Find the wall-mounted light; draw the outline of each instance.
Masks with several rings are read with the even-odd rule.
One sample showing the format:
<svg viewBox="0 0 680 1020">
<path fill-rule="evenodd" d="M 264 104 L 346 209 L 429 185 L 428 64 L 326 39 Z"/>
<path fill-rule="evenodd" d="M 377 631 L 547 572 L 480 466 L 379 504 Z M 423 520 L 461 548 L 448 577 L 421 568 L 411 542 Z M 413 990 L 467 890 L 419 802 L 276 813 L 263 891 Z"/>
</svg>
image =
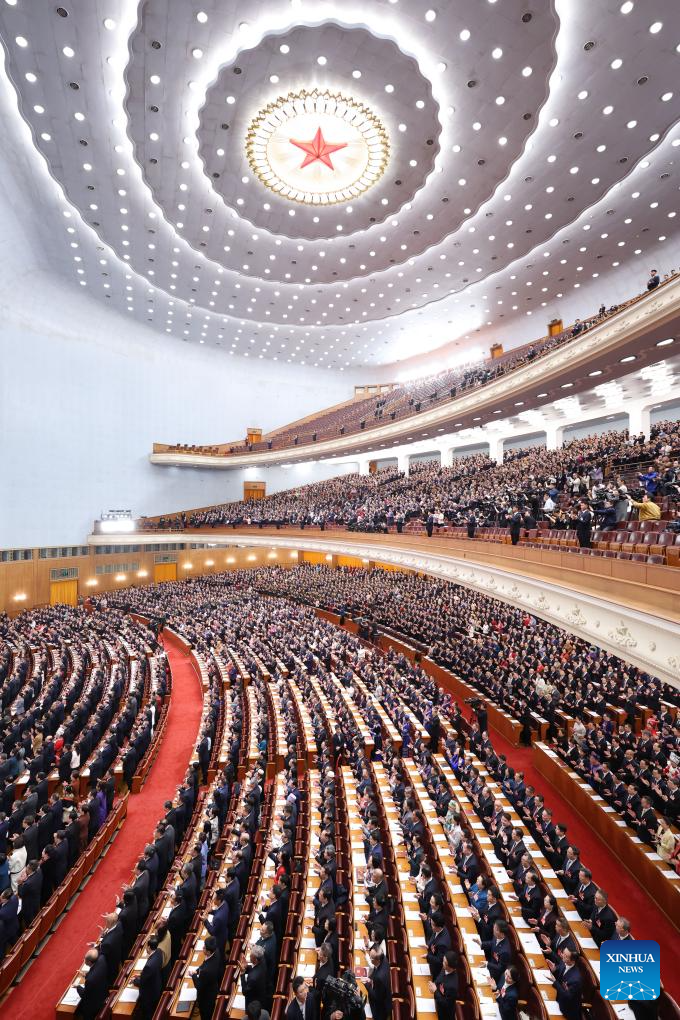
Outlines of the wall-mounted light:
<svg viewBox="0 0 680 1020">
<path fill-rule="evenodd" d="M 187 562 L 182 565 L 183 567 L 183 569 L 191 569 L 193 568 L 193 564 L 191 562 Z"/>
<path fill-rule="evenodd" d="M 98 586 L 98 580 L 94 578 L 90 578 L 92 579 L 89 579 L 85 582 L 87 587 L 93 587 Z"/>
<path fill-rule="evenodd" d="M 27 594 L 25 593 L 18 593 L 13 596 L 13 600 L 16 602 L 22 602 L 27 600 Z"/>
<path fill-rule="evenodd" d="M 325 558 L 327 561 L 331 561 L 332 559 L 332 554 L 326 554 Z"/>
<path fill-rule="evenodd" d="M 276 553 L 273 551 L 271 551 L 267 554 L 269 559 L 272 559 L 276 557 Z"/>
<path fill-rule="evenodd" d="M 214 564 L 214 560 L 212 559 L 207 559 L 205 562 L 205 566 L 212 567 Z"/>
<path fill-rule="evenodd" d="M 137 576 L 140 578 L 148 577 L 148 571 L 142 569 L 137 572 Z"/>
<path fill-rule="evenodd" d="M 251 554 L 247 556 L 247 560 L 250 561 L 254 561 L 256 560 L 256 556 L 253 554 Z"/>
<path fill-rule="evenodd" d="M 126 575 L 124 574 L 119 574 L 115 576 L 115 580 L 118 582 L 122 582 L 126 580 Z"/>
<path fill-rule="evenodd" d="M 236 562 L 234 556 L 228 556 L 225 561 L 229 564 L 233 564 Z"/>
<path fill-rule="evenodd" d="M 292 558 L 297 558 L 298 556 L 298 552 L 296 551 L 291 551 L 290 556 Z"/>
</svg>

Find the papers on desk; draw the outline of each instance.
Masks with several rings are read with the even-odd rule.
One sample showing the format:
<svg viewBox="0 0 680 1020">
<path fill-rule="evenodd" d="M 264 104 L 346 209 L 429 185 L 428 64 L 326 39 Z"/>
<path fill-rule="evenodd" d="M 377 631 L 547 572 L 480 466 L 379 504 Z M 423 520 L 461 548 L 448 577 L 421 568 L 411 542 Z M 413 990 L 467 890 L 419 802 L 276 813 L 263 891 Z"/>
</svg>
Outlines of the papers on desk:
<svg viewBox="0 0 680 1020">
<path fill-rule="evenodd" d="M 600 975 L 600 964 L 599 960 L 588 960 L 589 963 L 596 975 L 599 981 Z"/>
<path fill-rule="evenodd" d="M 529 929 L 530 927 L 528 923 L 521 915 L 516 916 L 512 915 L 512 922 L 515 928 L 519 930 L 524 929 Z"/>
<path fill-rule="evenodd" d="M 409 938 L 409 946 L 416 948 L 426 948 L 426 941 L 424 937 L 416 936 Z"/>
<path fill-rule="evenodd" d="M 301 949 L 314 949 L 316 946 L 315 939 L 312 937 L 302 937 L 300 944 Z"/>
<path fill-rule="evenodd" d="M 199 952 L 203 950 L 205 945 L 205 939 L 198 939 L 195 944 L 195 951 Z"/>
<path fill-rule="evenodd" d="M 564 915 L 567 920 L 572 921 L 580 921 L 580 916 L 578 912 L 574 910 L 568 910 L 564 911 Z"/>
<path fill-rule="evenodd" d="M 119 1002 L 137 1002 L 139 995 L 139 988 L 127 986 L 121 992 L 119 996 Z"/>
<path fill-rule="evenodd" d="M 484 824 L 480 821 L 472 821 L 470 826 L 474 829 L 484 829 Z"/>
<path fill-rule="evenodd" d="M 179 997 L 179 1000 L 183 1002 L 191 1002 L 197 1000 L 197 988 L 193 985 L 186 982 L 182 984 Z"/>
<path fill-rule="evenodd" d="M 568 893 L 563 889 L 551 889 L 551 893 L 555 899 L 559 900 L 560 899 L 568 899 Z"/>
<path fill-rule="evenodd" d="M 314 919 L 315 915 L 314 910 L 312 909 L 306 909 L 304 913 L 304 917 Z"/>
<path fill-rule="evenodd" d="M 537 984 L 542 984 L 547 985 L 552 984 L 552 976 L 550 971 L 546 969 L 535 969 L 533 973 Z"/>
<path fill-rule="evenodd" d="M 642 840 L 638 837 L 636 836 L 632 836 L 634 837 L 631 837 L 632 842 L 639 844 L 642 844 Z"/>
<path fill-rule="evenodd" d="M 610 805 L 605 805 L 604 807 L 603 805 L 603 810 L 607 813 L 614 813 L 615 811 L 614 807 Z"/>
<path fill-rule="evenodd" d="M 520 932 L 518 936 L 520 941 L 526 952 L 531 953 L 541 953 L 541 950 L 535 934 L 526 932 Z"/>
<path fill-rule="evenodd" d="M 653 852 L 649 852 L 646 856 L 647 856 L 649 860 L 659 861 L 663 859 L 658 854 L 658 853 Z"/>
<path fill-rule="evenodd" d="M 467 907 L 459 907 L 455 906 L 455 912 L 457 917 L 471 917 L 471 910 Z"/>
<path fill-rule="evenodd" d="M 615 819 L 615 824 L 620 827 L 624 827 L 626 826 L 626 822 L 624 820 L 620 819 Z"/>
<path fill-rule="evenodd" d="M 561 1009 L 556 1001 L 546 999 L 544 998 L 544 1003 L 547 1012 L 549 1016 L 562 1016 L 562 1012 Z"/>
<path fill-rule="evenodd" d="M 405 919 L 408 920 L 416 921 L 420 919 L 419 911 L 406 909 L 405 912 Z"/>
<path fill-rule="evenodd" d="M 434 998 L 428 999 L 416 996 L 416 1008 L 418 1015 L 426 1013 L 436 1014 L 436 1007 L 434 1002 Z"/>
<path fill-rule="evenodd" d="M 679 876 L 673 871 L 667 868 L 662 869 L 662 874 L 667 878 L 678 880 Z"/>
<path fill-rule="evenodd" d="M 542 868 L 541 871 L 543 878 L 551 878 L 556 879 L 557 877 L 554 870 L 545 868 Z"/>
<path fill-rule="evenodd" d="M 234 1009 L 245 1012 L 246 1008 L 245 999 L 244 995 L 239 993 L 235 995 L 232 1004 Z"/>
<path fill-rule="evenodd" d="M 306 978 L 311 978 L 315 975 L 316 968 L 314 964 L 302 964 L 297 967 L 296 971 L 296 975 Z"/>
<path fill-rule="evenodd" d="M 60 1001 L 62 1005 L 75 1007 L 79 1005 L 81 1001 L 81 998 L 77 990 L 77 986 L 70 986 L 67 990 Z"/>
<path fill-rule="evenodd" d="M 579 938 L 579 941 L 581 948 L 588 949 L 598 949 L 597 944 L 594 939 L 587 937 Z"/>
<path fill-rule="evenodd" d="M 412 968 L 413 974 L 419 976 L 430 976 L 430 969 L 428 963 L 413 963 Z"/>
</svg>

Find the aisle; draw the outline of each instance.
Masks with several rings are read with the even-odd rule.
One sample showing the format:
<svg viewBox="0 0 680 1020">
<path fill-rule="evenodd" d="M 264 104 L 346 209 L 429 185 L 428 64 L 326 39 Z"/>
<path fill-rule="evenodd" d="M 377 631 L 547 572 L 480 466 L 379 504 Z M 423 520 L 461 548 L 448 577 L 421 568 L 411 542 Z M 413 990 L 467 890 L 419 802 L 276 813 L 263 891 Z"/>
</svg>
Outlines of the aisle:
<svg viewBox="0 0 680 1020">
<path fill-rule="evenodd" d="M 152 838 L 155 824 L 162 815 L 164 802 L 172 797 L 187 768 L 199 727 L 202 705 L 201 687 L 189 659 L 171 639 L 164 641 L 172 674 L 172 690 L 168 720 L 160 749 L 141 793 L 129 798 L 127 817 L 111 848 L 40 955 L 32 964 L 21 983 L 12 991 L 1 1007 L 3 1015 L 18 1020 L 53 1020 L 56 1004 L 83 959 L 88 944 L 98 937 L 102 914 L 111 910 L 123 884 L 128 880 L 145 844 Z"/>
<path fill-rule="evenodd" d="M 547 779 L 532 766 L 532 750 L 525 748 L 515 748 L 491 728 L 490 735 L 496 752 L 506 754 L 510 767 L 524 772 L 525 781 L 545 797 L 546 806 L 552 809 L 554 822 L 563 821 L 568 827 L 568 839 L 580 848 L 582 861 L 592 871 L 594 881 L 605 889 L 614 908 L 631 922 L 633 936 L 637 939 L 653 939 L 659 943 L 661 950 L 661 974 L 664 987 L 680 1003 L 680 974 L 677 964 L 680 948 L 680 937 L 677 931 L 630 873 L 611 852 L 604 841 L 599 838 L 581 816 L 549 783 Z"/>
</svg>

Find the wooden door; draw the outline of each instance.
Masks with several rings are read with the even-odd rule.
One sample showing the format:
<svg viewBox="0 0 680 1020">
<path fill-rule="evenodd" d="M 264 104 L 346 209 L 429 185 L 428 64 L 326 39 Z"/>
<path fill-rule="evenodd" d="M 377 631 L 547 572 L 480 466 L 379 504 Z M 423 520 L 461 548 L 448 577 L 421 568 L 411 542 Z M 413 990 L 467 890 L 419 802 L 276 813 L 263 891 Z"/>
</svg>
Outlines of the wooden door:
<svg viewBox="0 0 680 1020">
<path fill-rule="evenodd" d="M 177 580 L 177 563 L 159 563 L 154 565 L 154 582 L 157 583 Z"/>
</svg>

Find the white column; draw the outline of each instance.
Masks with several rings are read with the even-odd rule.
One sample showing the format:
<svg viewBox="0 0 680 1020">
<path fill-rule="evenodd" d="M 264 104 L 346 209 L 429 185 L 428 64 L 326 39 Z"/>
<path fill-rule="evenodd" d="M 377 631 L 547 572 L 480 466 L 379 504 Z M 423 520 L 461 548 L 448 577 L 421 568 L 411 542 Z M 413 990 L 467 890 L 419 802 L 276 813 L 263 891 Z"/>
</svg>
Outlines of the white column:
<svg viewBox="0 0 680 1020">
<path fill-rule="evenodd" d="M 453 461 L 455 454 L 455 449 L 453 446 L 448 448 L 440 448 L 441 464 L 442 467 L 448 467 L 452 466 Z"/>
<path fill-rule="evenodd" d="M 407 476 L 409 475 L 410 467 L 409 454 L 399 454 L 398 457 L 398 470 L 403 473 Z"/>
<path fill-rule="evenodd" d="M 631 436 L 637 436 L 642 432 L 647 440 L 650 438 L 651 418 L 651 407 L 643 404 L 629 404 L 625 407 L 629 420 L 629 432 Z"/>
<path fill-rule="evenodd" d="M 496 461 L 497 464 L 503 464 L 504 448 L 504 437 L 500 436 L 488 439 L 489 445 L 489 455 L 491 459 Z"/>
<path fill-rule="evenodd" d="M 372 458 L 366 457 L 362 457 L 358 459 L 358 473 L 361 475 L 369 475 L 369 463 Z"/>
<path fill-rule="evenodd" d="M 546 446 L 548 450 L 556 450 L 563 447 L 564 427 L 554 426 L 546 426 Z"/>
</svg>

